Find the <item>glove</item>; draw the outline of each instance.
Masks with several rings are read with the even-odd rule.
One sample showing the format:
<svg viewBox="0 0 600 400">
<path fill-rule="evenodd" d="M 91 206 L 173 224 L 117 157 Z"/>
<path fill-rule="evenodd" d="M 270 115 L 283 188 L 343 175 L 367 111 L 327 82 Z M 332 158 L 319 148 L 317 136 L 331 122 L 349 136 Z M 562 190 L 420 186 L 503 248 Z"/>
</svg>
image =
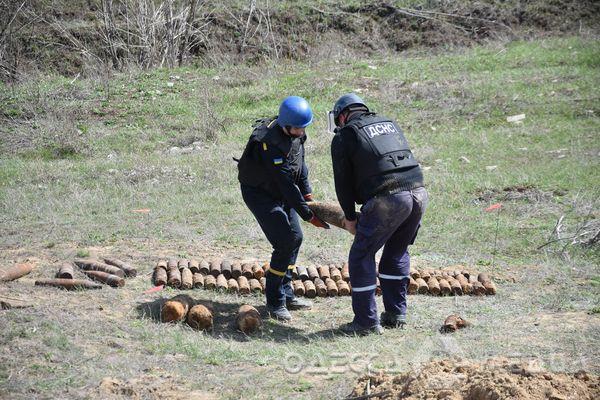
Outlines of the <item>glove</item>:
<svg viewBox="0 0 600 400">
<path fill-rule="evenodd" d="M 313 216 L 310 220 L 309 222 L 313 225 L 317 227 L 326 229 L 330 229 L 330 228 L 329 224 L 328 224 L 313 214 Z"/>
<path fill-rule="evenodd" d="M 308 193 L 303 196 L 305 201 L 307 202 L 311 202 L 314 201 L 312 194 L 313 193 Z"/>
</svg>

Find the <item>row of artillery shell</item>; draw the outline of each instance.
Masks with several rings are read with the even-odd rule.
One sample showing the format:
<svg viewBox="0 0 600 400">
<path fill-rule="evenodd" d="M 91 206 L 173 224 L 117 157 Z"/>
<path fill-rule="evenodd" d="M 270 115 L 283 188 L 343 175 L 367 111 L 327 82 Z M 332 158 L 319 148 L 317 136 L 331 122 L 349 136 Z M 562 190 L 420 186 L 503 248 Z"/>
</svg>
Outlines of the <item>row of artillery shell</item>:
<svg viewBox="0 0 600 400">
<path fill-rule="evenodd" d="M 261 288 L 264 292 L 264 276 L 269 267 L 267 263 L 261 264 L 255 262 L 247 263 L 218 259 L 214 259 L 210 261 L 199 261 L 183 259 L 171 259 L 160 261 L 155 268 L 153 280 L 155 285 L 166 285 L 177 288 L 187 289 L 203 287 L 210 289 L 214 288 L 247 295 L 246 285 L 239 282 L 239 277 L 244 277 L 248 281 L 251 291 L 259 291 L 259 285 L 255 281 L 262 282 Z M 494 284 L 485 273 L 473 274 L 460 266 L 437 270 L 431 269 L 411 270 L 408 294 L 455 295 L 496 295 L 496 288 Z M 341 265 L 334 264 L 315 266 L 295 266 L 292 270 L 292 279 L 305 283 L 311 281 L 316 290 L 318 285 L 317 295 L 330 296 L 335 296 L 335 287 L 341 296 L 346 294 L 346 285 L 350 291 L 348 263 Z M 306 296 L 310 297 L 314 291 L 305 287 Z M 378 279 L 377 295 L 382 294 Z M 339 286 L 338 282 L 346 282 L 342 290 Z M 297 295 L 303 295 L 299 288 Z"/>
<path fill-rule="evenodd" d="M 166 274 L 166 280 L 160 279 L 157 284 L 164 284 L 168 282 L 170 276 L 177 277 L 177 270 L 182 275 L 187 268 L 192 274 L 212 275 L 215 279 L 222 274 L 227 280 L 232 279 L 238 279 L 241 275 L 249 279 L 261 279 L 265 274 L 269 267 L 269 263 L 247 262 L 233 261 L 225 259 L 200 260 L 194 259 L 179 259 L 171 258 L 166 260 L 160 260 L 155 267 L 154 275 L 164 279 Z M 336 281 L 340 280 L 349 281 L 348 263 L 342 265 L 330 264 L 332 265 L 310 266 L 294 266 L 292 270 L 292 275 L 293 279 L 299 279 L 303 281 L 319 278 L 323 280 L 330 278 Z M 178 287 L 176 281 L 174 285 Z M 161 268 L 164 272 L 159 271 Z"/>
<path fill-rule="evenodd" d="M 182 273 L 186 268 L 193 274 L 199 273 L 203 275 L 211 275 L 216 279 L 219 275 L 223 275 L 227 279 L 238 279 L 241 275 L 249 279 L 259 279 L 263 277 L 268 268 L 268 264 L 261 264 L 254 262 L 246 262 L 232 261 L 224 259 L 200 260 L 194 259 L 176 259 L 172 258 L 167 260 L 160 260 L 155 267 L 155 273 L 157 269 L 164 269 L 166 272 L 178 270 Z"/>
<path fill-rule="evenodd" d="M 408 294 L 415 294 L 448 295 L 473 295 L 477 296 L 488 295 L 496 295 L 496 289 L 495 285 L 485 274 L 481 274 L 477 277 L 470 275 L 467 279 L 463 274 L 459 274 L 455 277 L 451 276 L 442 276 L 438 277 L 431 275 L 425 279 L 421 277 L 414 278 L 411 276 L 409 281 Z"/>
</svg>

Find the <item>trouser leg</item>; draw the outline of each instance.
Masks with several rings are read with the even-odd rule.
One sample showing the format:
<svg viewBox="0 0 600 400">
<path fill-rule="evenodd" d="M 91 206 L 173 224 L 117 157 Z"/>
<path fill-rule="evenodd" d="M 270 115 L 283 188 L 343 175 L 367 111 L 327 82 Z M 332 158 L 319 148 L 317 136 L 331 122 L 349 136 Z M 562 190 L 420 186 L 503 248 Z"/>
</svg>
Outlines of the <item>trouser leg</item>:
<svg viewBox="0 0 600 400">
<path fill-rule="evenodd" d="M 385 244 L 379 267 L 379 275 L 382 292 L 384 308 L 386 312 L 397 315 L 406 315 L 406 310 L 407 304 L 406 299 L 409 281 L 410 263 L 410 256 L 408 250 L 408 246 L 414 242 L 420 223 L 422 216 L 423 208 L 419 202 L 413 199 L 412 209 L 410 214 L 390 237 Z"/>
<path fill-rule="evenodd" d="M 361 208 L 361 216 L 357 225 L 357 232 L 349 256 L 349 270 L 352 289 L 352 305 L 355 316 L 354 321 L 361 326 L 370 327 L 379 323 L 375 298 L 376 281 L 377 277 L 375 258 L 376 252 L 381 248 L 401 223 L 411 211 L 412 201 L 398 201 L 390 196 L 371 199 Z M 410 198 L 410 193 L 401 198 Z"/>
<path fill-rule="evenodd" d="M 245 202 L 254 215 L 273 248 L 269 271 L 266 276 L 266 286 L 265 291 L 267 304 L 274 307 L 285 306 L 286 291 L 284 287 L 284 280 L 288 274 L 291 280 L 291 272 L 288 268 L 295 260 L 302 241 L 302 234 L 296 212 L 287 211 L 282 203 L 274 200 L 266 193 L 258 189 L 242 185 L 242 194 Z"/>
</svg>

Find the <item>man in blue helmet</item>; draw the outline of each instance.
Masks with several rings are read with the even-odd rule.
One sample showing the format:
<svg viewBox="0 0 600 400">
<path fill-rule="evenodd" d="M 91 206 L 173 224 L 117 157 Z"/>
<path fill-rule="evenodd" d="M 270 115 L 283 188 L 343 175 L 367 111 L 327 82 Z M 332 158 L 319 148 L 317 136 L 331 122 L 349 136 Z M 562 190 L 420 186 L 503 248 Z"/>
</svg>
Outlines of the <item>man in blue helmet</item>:
<svg viewBox="0 0 600 400">
<path fill-rule="evenodd" d="M 295 297 L 291 283 L 291 271 L 295 263 L 303 238 L 298 216 L 318 227 L 329 228 L 327 224 L 313 214 L 306 202 L 312 200 L 312 191 L 308 177 L 308 171 L 305 161 L 304 143 L 306 139 L 305 128 L 312 123 L 313 117 L 312 111 L 307 101 L 301 97 L 289 96 L 281 103 L 278 116 L 258 120 L 254 130 L 238 163 L 238 176 L 244 201 L 255 217 L 273 248 L 269 269 L 266 275 L 266 294 L 267 308 L 271 316 L 277 319 L 287 321 L 292 318 L 288 310 L 307 309 L 312 306 L 312 302 Z"/>
<path fill-rule="evenodd" d="M 392 328 L 402 327 L 406 320 L 406 298 L 409 279 L 410 259 L 407 247 L 414 242 L 428 199 L 427 192 L 424 187 L 422 170 L 413 155 L 401 129 L 394 121 L 371 112 L 360 97 L 352 92 L 339 97 L 329 117 L 337 127 L 331 146 L 336 193 L 345 215 L 344 225 L 355 237 L 349 253 L 349 270 L 352 289 L 352 305 L 355 316 L 352 322 L 341 327 L 342 332 L 353 334 L 382 333 L 382 326 Z M 378 271 L 385 310 L 378 319 L 375 295 Z M 379 271 L 376 270 L 375 253 L 383 247 L 383 251 L 379 265 Z M 355 211 L 355 203 L 362 204 L 359 220 Z"/>
</svg>

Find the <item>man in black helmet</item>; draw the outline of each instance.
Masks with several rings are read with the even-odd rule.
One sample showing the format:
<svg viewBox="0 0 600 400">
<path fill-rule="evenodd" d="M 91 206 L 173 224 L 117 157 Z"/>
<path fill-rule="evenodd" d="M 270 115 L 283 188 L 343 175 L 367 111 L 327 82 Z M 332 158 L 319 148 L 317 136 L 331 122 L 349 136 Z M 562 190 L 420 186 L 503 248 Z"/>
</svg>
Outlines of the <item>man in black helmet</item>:
<svg viewBox="0 0 600 400">
<path fill-rule="evenodd" d="M 312 111 L 307 101 L 301 97 L 289 96 L 281 103 L 278 116 L 257 121 L 255 128 L 238 163 L 238 176 L 244 201 L 255 217 L 273 248 L 269 269 L 266 275 L 266 285 L 265 289 L 267 308 L 271 316 L 277 319 L 286 321 L 292 318 L 288 310 L 307 309 L 311 307 L 310 301 L 295 297 L 291 284 L 291 275 L 303 238 L 298 216 L 317 227 L 328 228 L 330 227 L 314 215 L 305 202 L 312 200 L 312 191 L 308 178 L 308 171 L 304 158 L 305 128 L 312 123 L 313 117 Z"/>
<path fill-rule="evenodd" d="M 335 184 L 338 201 L 345 214 L 344 226 L 356 235 L 349 254 L 349 269 L 352 288 L 352 305 L 355 316 L 353 321 L 341 327 L 345 333 L 358 334 L 382 333 L 382 326 L 391 328 L 402 327 L 406 320 L 406 298 L 409 279 L 410 259 L 407 247 L 414 242 L 428 199 L 427 192 L 424 188 L 422 170 L 413 155 L 401 129 L 394 121 L 371 112 L 360 97 L 353 93 L 340 96 L 329 116 L 337 127 L 331 147 Z M 379 276 L 385 311 L 378 318 L 375 296 L 377 276 Z M 383 247 L 383 251 L 377 272 L 374 254 Z M 355 203 L 362 204 L 359 220 L 355 211 Z"/>
</svg>

